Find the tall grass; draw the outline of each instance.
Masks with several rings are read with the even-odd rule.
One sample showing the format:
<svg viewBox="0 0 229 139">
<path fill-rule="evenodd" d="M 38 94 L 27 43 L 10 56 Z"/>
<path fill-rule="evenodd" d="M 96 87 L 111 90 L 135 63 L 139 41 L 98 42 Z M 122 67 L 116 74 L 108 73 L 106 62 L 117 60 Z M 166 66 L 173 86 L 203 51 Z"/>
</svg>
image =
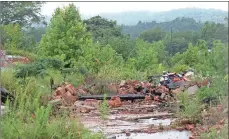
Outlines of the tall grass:
<svg viewBox="0 0 229 139">
<path fill-rule="evenodd" d="M 76 119 L 71 119 L 66 116 L 52 116 L 52 107 L 49 105 L 41 105 L 40 100 L 41 102 L 41 96 L 48 95 L 50 91 L 49 89 L 48 78 L 39 78 L 31 77 L 27 78 L 25 82 L 20 82 L 20 79 L 14 78 L 12 71 L 6 71 L 2 73 L 2 85 L 16 96 L 16 99 L 14 105 L 10 107 L 8 104 L 9 112 L 3 115 L 1 122 L 2 134 L 2 138 L 7 139 L 55 139 L 99 139 L 104 138 L 99 134 L 93 134 L 88 130 L 83 127 Z"/>
</svg>

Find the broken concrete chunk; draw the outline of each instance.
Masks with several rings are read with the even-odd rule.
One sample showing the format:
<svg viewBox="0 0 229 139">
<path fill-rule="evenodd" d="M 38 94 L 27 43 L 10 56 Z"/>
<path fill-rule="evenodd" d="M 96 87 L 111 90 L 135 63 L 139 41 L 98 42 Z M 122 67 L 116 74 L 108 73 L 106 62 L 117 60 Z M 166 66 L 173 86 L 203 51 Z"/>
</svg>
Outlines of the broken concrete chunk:
<svg viewBox="0 0 229 139">
<path fill-rule="evenodd" d="M 80 112 L 83 113 L 89 113 L 91 110 L 87 108 L 83 107 L 81 109 L 80 107 Z"/>
<path fill-rule="evenodd" d="M 1 115 L 2 115 L 8 112 L 8 108 L 7 110 L 6 106 L 1 105 Z"/>
<path fill-rule="evenodd" d="M 49 104 L 52 106 L 61 105 L 63 101 L 62 99 L 55 99 L 57 100 L 53 100 L 49 101 Z"/>
<path fill-rule="evenodd" d="M 225 108 L 223 112 L 223 114 L 229 113 L 228 112 L 228 108 Z"/>
<path fill-rule="evenodd" d="M 196 85 L 192 86 L 187 89 L 188 94 L 192 95 L 196 93 L 198 91 L 199 87 Z"/>
<path fill-rule="evenodd" d="M 124 86 L 126 83 L 126 81 L 125 80 L 121 80 L 120 86 Z"/>
</svg>

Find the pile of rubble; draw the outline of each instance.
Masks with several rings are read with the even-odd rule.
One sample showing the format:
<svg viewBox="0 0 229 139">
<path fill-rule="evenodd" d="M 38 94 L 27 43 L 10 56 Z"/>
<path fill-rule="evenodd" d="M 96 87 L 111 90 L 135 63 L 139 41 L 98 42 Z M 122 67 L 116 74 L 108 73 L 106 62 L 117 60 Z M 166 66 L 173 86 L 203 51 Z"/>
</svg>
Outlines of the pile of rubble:
<svg viewBox="0 0 229 139">
<path fill-rule="evenodd" d="M 7 55 L 5 51 L 0 49 L 0 58 L 2 59 L 2 63 L 0 65 L 2 67 L 6 67 L 16 64 L 14 63 L 18 63 L 25 64 L 30 62 L 30 60 L 26 57 L 19 56 Z"/>
<path fill-rule="evenodd" d="M 189 77 L 184 74 L 183 76 L 179 76 L 178 74 L 174 73 L 166 73 L 161 76 L 165 79 L 163 80 L 161 79 L 159 84 L 155 85 L 152 81 L 142 82 L 135 80 L 129 80 L 127 81 L 123 80 L 118 84 L 108 84 L 105 86 L 107 90 L 108 95 L 113 94 L 107 97 L 108 100 L 109 98 L 109 106 L 114 107 L 118 107 L 122 105 L 122 100 L 128 100 L 128 99 L 132 101 L 136 99 L 144 99 L 148 101 L 152 100 L 157 101 L 164 102 L 162 101 L 167 101 L 175 95 L 183 91 L 186 91 L 190 93 L 190 94 L 194 94 L 199 88 L 200 87 L 204 86 L 209 85 L 209 81 L 210 80 L 206 79 L 200 82 L 194 82 L 190 81 Z M 92 99 L 101 100 L 103 99 L 103 95 L 93 95 L 89 88 L 82 86 L 75 88 L 72 84 L 66 83 L 56 89 L 52 98 L 55 100 L 58 99 L 64 100 L 64 105 L 71 105 L 78 100 L 83 100 Z M 97 85 L 95 85 L 91 87 L 95 87 Z M 190 77 L 190 72 L 189 75 Z"/>
</svg>

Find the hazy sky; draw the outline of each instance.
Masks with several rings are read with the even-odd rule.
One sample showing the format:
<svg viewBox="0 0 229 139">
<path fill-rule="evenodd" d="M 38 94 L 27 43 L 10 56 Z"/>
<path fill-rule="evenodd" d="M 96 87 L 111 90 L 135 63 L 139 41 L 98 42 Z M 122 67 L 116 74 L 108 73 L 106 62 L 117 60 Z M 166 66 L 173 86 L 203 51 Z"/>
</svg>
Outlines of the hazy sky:
<svg viewBox="0 0 229 139">
<path fill-rule="evenodd" d="M 133 11 L 166 11 L 174 9 L 185 8 L 194 8 L 192 7 L 210 9 L 208 8 L 218 9 L 226 11 L 228 11 L 228 3 L 226 2 L 74 2 L 75 6 L 79 8 L 80 12 L 80 14 L 89 15 L 95 15 L 101 13 L 108 12 L 112 12 Z M 55 8 L 60 7 L 67 5 L 72 2 L 48 2 L 43 6 L 42 11 L 42 13 L 46 15 L 50 15 L 54 12 Z"/>
</svg>

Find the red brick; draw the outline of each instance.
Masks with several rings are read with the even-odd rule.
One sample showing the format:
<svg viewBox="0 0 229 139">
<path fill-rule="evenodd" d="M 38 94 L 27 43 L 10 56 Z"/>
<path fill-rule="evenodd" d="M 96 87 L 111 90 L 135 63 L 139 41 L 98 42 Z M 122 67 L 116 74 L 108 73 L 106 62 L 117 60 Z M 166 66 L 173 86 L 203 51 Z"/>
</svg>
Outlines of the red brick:
<svg viewBox="0 0 229 139">
<path fill-rule="evenodd" d="M 64 97 L 63 98 L 65 102 L 65 103 L 69 105 L 75 103 L 73 102 L 77 101 L 78 98 L 75 96 L 68 96 L 66 94 L 62 96 Z"/>
<path fill-rule="evenodd" d="M 115 96 L 116 97 L 112 97 L 111 100 L 108 101 L 109 106 L 114 107 L 120 107 L 122 104 L 120 98 Z"/>
<path fill-rule="evenodd" d="M 68 96 L 72 96 L 72 95 L 68 90 L 65 94 Z"/>
<path fill-rule="evenodd" d="M 67 84 L 65 87 L 66 91 L 69 91 L 73 96 L 74 92 L 76 92 L 76 91 L 73 85 L 71 84 Z"/>
<path fill-rule="evenodd" d="M 194 125 L 192 124 L 188 124 L 187 126 L 186 124 L 186 129 L 189 130 L 190 130 L 194 129 Z"/>
<path fill-rule="evenodd" d="M 152 100 L 150 96 L 146 95 L 145 97 L 145 101 L 148 102 L 150 102 Z"/>
<path fill-rule="evenodd" d="M 58 87 L 55 92 L 56 97 L 57 96 L 62 96 L 66 91 L 64 90 L 66 89 L 62 87 Z"/>
</svg>

